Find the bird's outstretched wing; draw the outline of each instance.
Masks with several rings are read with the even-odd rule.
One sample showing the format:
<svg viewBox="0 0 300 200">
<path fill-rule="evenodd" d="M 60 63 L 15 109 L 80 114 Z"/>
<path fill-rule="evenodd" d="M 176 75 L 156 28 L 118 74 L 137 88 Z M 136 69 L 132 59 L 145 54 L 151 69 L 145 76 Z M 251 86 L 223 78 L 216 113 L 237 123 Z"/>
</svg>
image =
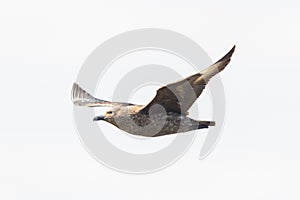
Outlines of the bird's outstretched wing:
<svg viewBox="0 0 300 200">
<path fill-rule="evenodd" d="M 76 83 L 74 83 L 72 89 L 71 94 L 71 98 L 74 105 L 79 106 L 93 107 L 97 107 L 108 106 L 106 107 L 113 106 L 124 106 L 133 105 L 129 103 L 113 102 L 102 100 L 94 97 L 90 94 L 84 90 Z"/>
<path fill-rule="evenodd" d="M 235 49 L 235 45 L 226 55 L 214 64 L 203 70 L 201 72 L 188 77 L 183 80 L 164 86 L 157 90 L 157 94 L 151 102 L 139 111 L 142 112 L 148 113 L 152 105 L 158 104 L 164 107 L 167 112 L 186 113 L 187 111 L 201 94 L 209 80 L 215 75 L 224 69 L 228 64 L 233 53 Z"/>
</svg>

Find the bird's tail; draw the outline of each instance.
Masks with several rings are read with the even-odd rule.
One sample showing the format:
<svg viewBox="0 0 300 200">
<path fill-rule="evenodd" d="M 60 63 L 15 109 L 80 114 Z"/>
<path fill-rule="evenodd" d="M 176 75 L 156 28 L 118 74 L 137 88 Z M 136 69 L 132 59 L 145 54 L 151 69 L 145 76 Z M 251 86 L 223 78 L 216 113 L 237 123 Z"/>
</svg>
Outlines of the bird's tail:
<svg viewBox="0 0 300 200">
<path fill-rule="evenodd" d="M 197 121 L 199 122 L 198 127 L 198 129 L 207 128 L 210 126 L 215 126 L 215 121 Z"/>
</svg>

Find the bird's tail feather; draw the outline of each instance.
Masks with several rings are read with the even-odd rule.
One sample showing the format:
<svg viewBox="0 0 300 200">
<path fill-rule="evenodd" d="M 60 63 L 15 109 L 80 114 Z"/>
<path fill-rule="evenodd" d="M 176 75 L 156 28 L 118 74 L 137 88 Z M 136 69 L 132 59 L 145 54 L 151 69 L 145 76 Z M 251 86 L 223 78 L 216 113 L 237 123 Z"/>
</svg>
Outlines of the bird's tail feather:
<svg viewBox="0 0 300 200">
<path fill-rule="evenodd" d="M 215 121 L 197 121 L 199 122 L 198 127 L 198 129 L 204 128 L 208 128 L 210 126 L 215 126 Z"/>
</svg>

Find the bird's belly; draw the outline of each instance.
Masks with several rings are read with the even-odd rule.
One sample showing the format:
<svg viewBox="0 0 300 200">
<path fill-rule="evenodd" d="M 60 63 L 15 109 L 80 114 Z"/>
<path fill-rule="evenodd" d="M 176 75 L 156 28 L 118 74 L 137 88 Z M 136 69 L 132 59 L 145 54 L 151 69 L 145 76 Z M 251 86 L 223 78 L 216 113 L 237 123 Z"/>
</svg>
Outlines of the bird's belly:
<svg viewBox="0 0 300 200">
<path fill-rule="evenodd" d="M 142 116 L 133 116 L 132 118 L 124 120 L 124 119 L 119 122 L 117 126 L 122 130 L 123 130 L 131 134 L 144 136 L 149 137 L 153 137 L 157 136 L 173 134 L 176 133 L 189 131 L 195 129 L 194 126 L 193 122 L 188 118 L 184 116 L 177 114 L 173 114 L 169 115 L 163 115 L 165 116 L 158 115 L 154 115 L 150 117 L 146 115 Z"/>
</svg>

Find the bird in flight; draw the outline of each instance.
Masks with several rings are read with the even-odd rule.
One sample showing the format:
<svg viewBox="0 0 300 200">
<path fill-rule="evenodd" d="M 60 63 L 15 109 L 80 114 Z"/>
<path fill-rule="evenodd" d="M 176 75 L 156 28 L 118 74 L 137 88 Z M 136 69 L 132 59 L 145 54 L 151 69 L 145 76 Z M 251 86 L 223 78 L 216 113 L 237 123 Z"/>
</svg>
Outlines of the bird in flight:
<svg viewBox="0 0 300 200">
<path fill-rule="evenodd" d="M 134 135 L 149 137 L 154 137 L 185 132 L 193 130 L 207 128 L 210 126 L 215 126 L 215 121 L 204 121 L 192 119 L 188 115 L 188 110 L 200 95 L 210 79 L 224 69 L 229 64 L 232 55 L 235 49 L 235 45 L 233 48 L 222 58 L 212 65 L 201 71 L 182 80 L 169 84 L 158 89 L 155 97 L 146 105 L 141 105 L 119 102 L 111 102 L 96 98 L 84 90 L 76 83 L 73 84 L 72 92 L 72 98 L 73 104 L 77 106 L 96 107 L 111 107 L 104 115 L 94 117 L 93 121 L 97 121 L 101 120 L 112 124 L 122 130 Z"/>
</svg>

